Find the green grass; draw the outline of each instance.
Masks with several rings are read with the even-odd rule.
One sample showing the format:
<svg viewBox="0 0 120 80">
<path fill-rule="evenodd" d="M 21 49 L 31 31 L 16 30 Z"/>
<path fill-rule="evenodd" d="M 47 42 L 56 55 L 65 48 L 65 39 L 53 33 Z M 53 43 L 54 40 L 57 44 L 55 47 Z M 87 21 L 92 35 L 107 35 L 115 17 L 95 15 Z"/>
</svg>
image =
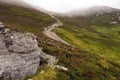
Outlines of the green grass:
<svg viewBox="0 0 120 80">
<path fill-rule="evenodd" d="M 93 60 L 93 61 L 88 63 L 85 62 L 88 67 L 92 67 L 92 69 L 93 73 L 92 76 L 94 76 L 94 78 L 91 77 L 91 78 L 84 76 L 86 77 L 79 76 L 81 77 L 75 80 L 85 80 L 83 79 L 90 80 L 118 80 L 120 75 L 119 74 L 120 70 L 119 65 L 120 67 L 120 42 L 119 44 L 120 40 L 120 24 L 112 25 L 111 25 L 107 22 L 111 21 L 111 17 L 107 15 L 107 16 L 105 15 L 98 17 L 98 21 L 95 17 L 95 20 L 90 18 L 88 18 L 89 22 L 88 20 L 89 26 L 88 24 L 80 25 L 83 24 L 84 19 L 82 18 L 71 18 L 71 19 L 66 17 L 63 18 L 59 17 L 64 24 L 64 25 L 52 31 L 59 35 L 62 39 L 73 45 L 77 47 L 81 50 L 85 51 L 89 53 L 89 55 L 87 55 L 87 59 L 89 59 L 91 55 L 91 60 L 92 58 Z M 94 61 L 93 57 L 96 55 L 100 58 L 98 59 L 100 60 Z M 79 66 L 76 67 L 79 69 L 80 69 L 84 66 L 79 62 L 78 61 Z M 83 69 L 82 70 L 84 74 L 85 70 L 85 69 Z M 79 52 L 78 55 L 81 55 Z M 93 75 L 94 74 L 96 74 L 98 75 Z M 86 69 L 87 70 L 89 70 L 90 69 Z M 77 62 L 77 57 L 76 60 Z M 78 72 L 80 73 L 79 70 Z M 104 73 L 104 77 L 103 75 Z M 82 20 L 83 19 L 83 22 Z M 87 25 L 87 28 L 86 26 Z M 98 71 L 99 70 L 101 71 Z"/>
<path fill-rule="evenodd" d="M 20 31 L 27 31 L 32 32 L 38 34 L 38 33 L 41 34 L 41 32 L 43 29 L 45 27 L 55 22 L 55 20 L 53 19 L 48 15 L 39 11 L 38 11 L 31 9 L 20 7 L 13 6 L 5 4 L 0 3 L 2 4 L 0 4 L 1 9 L 0 16 L 1 21 L 6 25 L 4 26 L 14 29 L 18 29 Z"/>
<path fill-rule="evenodd" d="M 64 58 L 66 60 L 66 58 L 65 57 L 61 57 L 63 56 L 68 53 L 66 52 L 69 50 L 71 50 L 71 46 L 68 46 L 64 44 L 51 39 L 44 35 L 43 34 L 42 32 L 44 28 L 56 22 L 56 20 L 55 20 L 48 15 L 39 11 L 35 11 L 37 10 L 27 8 L 14 6 L 6 4 L 0 3 L 0 21 L 2 21 L 6 27 L 7 27 L 14 31 L 26 32 L 30 32 L 35 34 L 37 36 L 38 44 L 39 42 L 39 47 L 42 47 L 44 52 L 45 51 L 48 54 L 55 55 L 53 56 Z M 51 69 L 47 69 L 44 74 L 42 78 L 43 79 L 45 79 L 49 77 L 53 79 L 54 78 L 56 77 L 56 80 L 59 78 L 55 71 Z M 38 73 L 35 75 L 33 76 L 36 78 L 41 79 L 39 75 L 39 71 L 40 72 L 38 69 Z M 60 73 L 59 74 L 59 75 L 63 75 L 64 73 L 62 72 Z M 67 62 L 65 61 L 64 60 L 63 63 L 60 63 L 62 62 L 58 62 L 63 65 L 64 62 Z M 47 73 L 51 74 L 52 75 L 47 75 Z"/>
<path fill-rule="evenodd" d="M 101 21 L 107 19 L 107 21 L 107 22 L 112 20 L 109 17 L 112 15 L 104 15 L 94 19 L 92 18 L 84 18 L 80 17 L 72 18 L 58 18 L 63 22 L 64 26 L 62 26 L 53 31 L 58 34 L 61 38 L 73 45 L 75 46 L 75 48 L 53 40 L 49 38 L 42 34 L 43 28 L 55 22 L 57 22 L 56 21 L 46 14 L 35 10 L 26 8 L 13 6 L 5 4 L 0 3 L 0 20 L 4 23 L 6 27 L 10 28 L 12 30 L 23 32 L 31 32 L 37 35 L 37 39 L 39 43 L 39 46 L 43 48 L 43 52 L 44 51 L 48 54 L 50 54 L 55 56 L 60 59 L 59 60 L 58 64 L 64 66 L 68 68 L 68 71 L 56 70 L 50 69 L 52 68 L 47 68 L 45 69 L 45 73 L 41 74 L 40 72 L 42 68 L 38 69 L 37 73 L 31 77 L 34 80 L 85 80 L 119 80 L 120 78 L 120 54 L 119 56 L 120 50 L 120 44 L 119 46 L 120 39 L 119 41 L 120 36 L 118 34 L 120 33 L 119 30 L 119 24 L 114 27 L 110 25 L 113 28 L 109 28 L 109 26 L 106 22 L 106 21 Z"/>
<path fill-rule="evenodd" d="M 56 71 L 53 69 L 49 67 L 43 70 L 45 71 L 42 73 L 41 74 L 39 70 L 35 75 L 36 76 L 33 76 L 29 79 L 36 80 L 55 80 L 56 78 Z"/>
</svg>

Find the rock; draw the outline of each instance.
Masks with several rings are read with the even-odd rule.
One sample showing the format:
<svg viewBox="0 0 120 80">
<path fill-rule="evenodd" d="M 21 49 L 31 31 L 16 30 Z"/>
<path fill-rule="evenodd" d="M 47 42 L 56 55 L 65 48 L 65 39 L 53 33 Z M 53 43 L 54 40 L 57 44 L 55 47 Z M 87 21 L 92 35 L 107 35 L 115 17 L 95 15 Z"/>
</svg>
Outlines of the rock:
<svg viewBox="0 0 120 80">
<path fill-rule="evenodd" d="M 53 67 L 58 61 L 58 59 L 54 56 L 52 56 L 43 52 L 42 51 L 40 48 L 41 55 L 40 53 L 40 57 L 41 57 L 47 62 L 49 67 Z"/>
<path fill-rule="evenodd" d="M 43 69 L 40 73 L 42 73 L 40 74 L 44 73 L 44 71 Z"/>
<path fill-rule="evenodd" d="M 30 80 L 34 80 L 32 79 L 27 79 Z"/>
<path fill-rule="evenodd" d="M 117 24 L 119 22 L 115 21 L 113 21 L 108 23 L 112 24 Z"/>
<path fill-rule="evenodd" d="M 59 65 L 56 65 L 52 68 L 55 69 L 55 68 L 61 70 L 68 71 L 68 69 L 64 67 Z"/>
<path fill-rule="evenodd" d="M 30 76 L 36 73 L 37 70 L 39 66 L 40 60 L 40 54 L 42 51 L 40 53 L 40 47 L 39 49 L 38 44 L 36 38 L 33 34 L 29 33 L 10 32 L 5 34 L 0 34 L 0 80 L 1 80 L 1 77 L 4 80 L 23 80 L 26 76 Z"/>
<path fill-rule="evenodd" d="M 36 50 L 38 50 L 38 46 L 37 42 L 36 37 L 32 36 L 34 35 L 29 33 L 23 33 L 25 34 L 17 32 L 11 35 L 13 36 L 11 36 L 12 38 L 11 37 L 12 43 L 13 44 L 8 47 L 8 50 L 15 52 L 19 52 L 23 53 L 30 52 Z"/>
</svg>

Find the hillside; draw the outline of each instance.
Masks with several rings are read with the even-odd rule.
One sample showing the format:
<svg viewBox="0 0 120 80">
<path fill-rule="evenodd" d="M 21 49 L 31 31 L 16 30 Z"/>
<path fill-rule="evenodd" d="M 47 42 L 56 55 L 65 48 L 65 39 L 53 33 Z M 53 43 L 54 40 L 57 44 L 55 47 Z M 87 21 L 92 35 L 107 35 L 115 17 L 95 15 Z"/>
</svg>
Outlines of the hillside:
<svg viewBox="0 0 120 80">
<path fill-rule="evenodd" d="M 119 9 L 114 8 L 106 6 L 95 6 L 91 7 L 83 9 L 77 9 L 73 10 L 63 13 L 55 13 L 55 15 L 62 16 L 66 16 L 70 17 L 77 16 L 82 16 L 83 17 L 96 15 L 97 16 L 101 15 L 105 13 L 108 13 L 116 11 L 120 11 Z"/>
<path fill-rule="evenodd" d="M 119 56 L 120 50 L 120 21 L 119 16 L 120 16 L 119 12 L 114 11 L 97 16 L 95 15 L 87 17 L 70 17 L 72 18 L 66 17 L 61 17 L 57 16 L 57 17 L 63 24 L 64 25 L 59 27 L 52 31 L 57 34 L 64 40 L 70 44 L 74 46 L 74 47 L 71 46 L 49 38 L 45 35 L 43 33 L 44 28 L 53 24 L 57 21 L 55 20 L 47 14 L 41 12 L 36 10 L 27 8 L 14 6 L 6 4 L 0 3 L 0 19 L 5 25 L 7 27 L 14 31 L 25 32 L 29 32 L 33 33 L 37 36 L 38 44 L 39 42 L 39 47 L 42 47 L 44 52 L 55 56 L 59 59 L 58 64 L 68 68 L 68 71 L 59 70 L 48 68 L 47 69 L 44 65 L 39 68 L 37 73 L 33 76 L 29 76 L 26 80 L 30 78 L 34 80 L 119 80 L 120 78 L 120 54 Z M 44 68 L 45 72 L 41 74 L 42 73 L 40 73 Z"/>
<path fill-rule="evenodd" d="M 72 51 L 72 47 L 59 42 L 60 41 L 56 41 L 49 38 L 45 35 L 43 33 L 44 28 L 56 22 L 56 20 L 49 16 L 49 15 L 39 11 L 33 9 L 22 7 L 14 6 L 9 4 L 1 3 L 0 4 L 0 21 L 2 21 L 5 26 L 5 27 L 9 28 L 13 31 L 22 32 L 27 32 L 34 33 L 37 37 L 38 43 L 40 48 L 41 46 L 42 50 L 48 54 L 54 55 L 60 59 L 58 63 L 59 64 L 66 66 L 65 65 L 66 60 L 63 59 L 66 59 L 65 55 L 68 54 L 69 49 L 71 51 Z M 34 80 L 45 80 L 49 78 L 49 80 L 57 80 L 62 76 L 68 76 L 67 78 L 69 78 L 70 77 L 64 73 L 64 72 L 56 70 L 50 69 L 52 68 L 47 68 L 43 65 L 44 66 L 40 66 L 40 68 L 39 68 L 37 73 L 33 76 L 27 78 L 26 80 L 30 78 L 36 79 Z M 45 72 L 46 73 L 42 74 L 40 73 L 44 68 Z M 65 79 L 66 80 L 66 77 Z"/>
<path fill-rule="evenodd" d="M 73 60 L 72 59 L 74 65 L 71 67 L 75 66 L 74 67 L 72 70 L 75 68 L 75 74 L 72 80 L 118 80 L 120 79 L 119 75 L 120 69 L 120 54 L 119 56 L 120 50 L 120 12 L 118 11 L 114 11 L 106 13 L 96 16 L 96 14 L 92 14 L 92 16 L 88 16 L 84 17 L 83 16 L 75 17 L 77 16 L 71 17 L 58 17 L 61 21 L 63 24 L 64 25 L 57 28 L 54 30 L 52 31 L 59 35 L 62 39 L 71 44 L 77 47 L 81 50 L 86 51 L 82 53 L 80 52 L 78 52 L 77 56 L 75 56 Z M 72 54 L 74 54 L 73 52 Z"/>
</svg>

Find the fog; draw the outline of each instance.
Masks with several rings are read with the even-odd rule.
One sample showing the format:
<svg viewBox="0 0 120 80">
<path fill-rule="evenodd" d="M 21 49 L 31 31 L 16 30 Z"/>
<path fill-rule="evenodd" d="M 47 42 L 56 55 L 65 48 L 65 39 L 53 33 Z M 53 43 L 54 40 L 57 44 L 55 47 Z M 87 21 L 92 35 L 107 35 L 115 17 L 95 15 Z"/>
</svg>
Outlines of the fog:
<svg viewBox="0 0 120 80">
<path fill-rule="evenodd" d="M 21 0 L 0 0 L 0 2 L 1 2 L 12 4 L 16 4 L 14 5 L 18 4 L 21 4 L 25 1 Z"/>
<path fill-rule="evenodd" d="M 70 11 L 76 9 L 81 9 L 88 8 L 94 6 L 107 6 L 115 8 L 119 8 L 120 10 L 120 0 L 0 0 L 0 2 L 3 2 L 15 5 L 17 5 L 25 7 L 32 7 L 30 6 L 31 4 L 33 8 L 33 6 L 35 7 L 40 10 L 40 9 L 44 11 L 44 9 L 49 11 L 60 12 L 65 12 Z"/>
<path fill-rule="evenodd" d="M 60 12 L 64 12 L 76 9 L 82 9 L 94 6 L 107 6 L 115 8 L 120 8 L 120 0 L 23 0 L 26 2 L 33 5 L 42 7 L 43 8 L 50 11 Z"/>
<path fill-rule="evenodd" d="M 14 5 L 24 7 L 28 8 L 32 8 L 34 7 L 30 4 L 25 2 L 26 1 L 20 0 L 0 0 L 0 3 L 5 3 Z"/>
<path fill-rule="evenodd" d="M 19 6 L 27 8 L 35 9 L 41 11 L 45 13 L 49 13 L 49 11 L 44 9 L 41 7 L 39 6 L 41 5 L 37 5 L 27 2 L 25 1 L 27 0 L 0 0 L 0 3 L 5 3 L 17 6 Z"/>
</svg>

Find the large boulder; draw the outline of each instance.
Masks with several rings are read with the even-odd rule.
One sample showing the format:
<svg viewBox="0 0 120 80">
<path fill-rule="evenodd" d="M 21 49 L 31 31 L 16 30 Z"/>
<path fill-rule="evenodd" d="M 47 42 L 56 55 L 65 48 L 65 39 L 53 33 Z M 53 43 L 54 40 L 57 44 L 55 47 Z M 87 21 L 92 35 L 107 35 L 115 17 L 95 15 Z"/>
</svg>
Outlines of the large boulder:
<svg viewBox="0 0 120 80">
<path fill-rule="evenodd" d="M 30 76 L 36 73 L 37 70 L 39 66 L 40 61 L 40 57 L 39 57 L 41 52 L 40 47 L 39 49 L 38 44 L 36 38 L 33 34 L 29 33 L 10 32 L 9 33 L 1 34 L 0 35 L 0 80 L 2 79 L 5 80 L 23 80 L 26 76 Z"/>
</svg>

